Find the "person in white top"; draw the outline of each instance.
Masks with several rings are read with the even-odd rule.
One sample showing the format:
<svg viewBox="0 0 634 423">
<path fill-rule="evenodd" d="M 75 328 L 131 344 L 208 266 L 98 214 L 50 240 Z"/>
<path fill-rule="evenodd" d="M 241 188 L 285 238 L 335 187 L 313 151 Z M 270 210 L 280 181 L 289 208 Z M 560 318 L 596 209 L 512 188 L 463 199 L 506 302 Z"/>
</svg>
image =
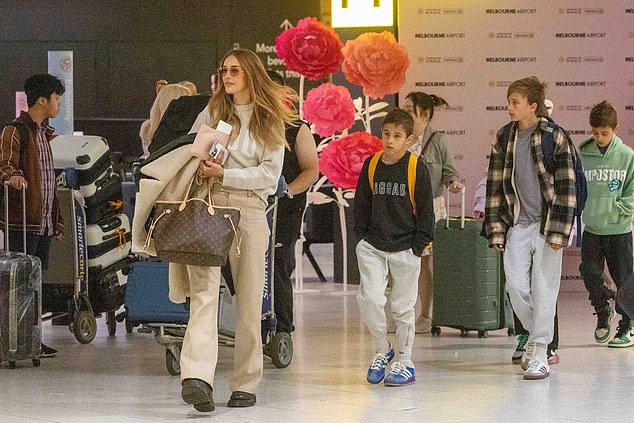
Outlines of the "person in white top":
<svg viewBox="0 0 634 423">
<path fill-rule="evenodd" d="M 232 50 L 225 55 L 218 73 L 221 83 L 210 99 L 208 107 L 199 115 L 190 132 L 196 132 L 203 123 L 215 128 L 221 119 L 233 126 L 228 148 L 229 155 L 223 166 L 220 159 L 201 161 L 197 175 L 212 184 L 213 202 L 219 206 L 238 207 L 241 211 L 239 227 L 241 239 L 240 256 L 232 246 L 229 258 L 233 276 L 237 306 L 235 334 L 234 369 L 229 381 L 231 392 L 227 407 L 248 407 L 256 404 L 255 393 L 263 373 L 263 357 L 261 331 L 261 309 L 265 272 L 265 259 L 270 233 L 266 218 L 267 197 L 275 192 L 282 168 L 285 145 L 285 124 L 290 124 L 297 118 L 286 99 L 295 97 L 291 91 L 275 83 L 270 79 L 257 55 L 250 50 Z M 215 409 L 212 393 L 218 350 L 217 322 L 220 276 L 220 267 L 187 266 L 191 290 L 190 318 L 184 340 L 181 356 L 182 399 L 199 411 L 211 411 Z"/>
</svg>

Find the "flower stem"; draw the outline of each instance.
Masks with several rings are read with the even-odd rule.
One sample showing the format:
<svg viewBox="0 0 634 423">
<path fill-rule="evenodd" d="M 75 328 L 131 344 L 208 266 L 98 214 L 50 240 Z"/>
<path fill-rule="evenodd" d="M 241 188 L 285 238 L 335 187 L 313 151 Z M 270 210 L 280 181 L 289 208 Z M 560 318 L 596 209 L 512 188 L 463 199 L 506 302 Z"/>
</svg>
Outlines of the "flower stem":
<svg viewBox="0 0 634 423">
<path fill-rule="evenodd" d="M 299 115 L 300 119 L 303 119 L 303 100 L 304 102 L 303 95 L 305 78 L 304 75 L 300 75 L 299 88 Z"/>
<path fill-rule="evenodd" d="M 371 133 L 370 116 L 369 108 L 370 104 L 369 96 L 365 94 L 365 126 L 366 132 Z"/>
</svg>

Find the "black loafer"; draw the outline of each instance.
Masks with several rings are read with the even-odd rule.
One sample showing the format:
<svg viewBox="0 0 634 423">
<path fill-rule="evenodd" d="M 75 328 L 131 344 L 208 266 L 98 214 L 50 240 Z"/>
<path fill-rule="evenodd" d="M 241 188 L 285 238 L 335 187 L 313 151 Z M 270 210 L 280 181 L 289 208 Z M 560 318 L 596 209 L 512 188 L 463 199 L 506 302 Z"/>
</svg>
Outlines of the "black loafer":
<svg viewBox="0 0 634 423">
<path fill-rule="evenodd" d="M 230 399 L 227 404 L 227 407 L 250 407 L 256 405 L 256 395 L 252 393 L 249 393 L 241 391 L 236 391 L 231 394 Z"/>
<path fill-rule="evenodd" d="M 213 399 L 212 389 L 210 385 L 201 379 L 187 378 L 182 381 L 182 391 L 181 395 L 183 400 L 188 404 L 192 404 L 197 411 L 204 412 L 210 412 L 215 410 L 215 405 Z"/>
</svg>

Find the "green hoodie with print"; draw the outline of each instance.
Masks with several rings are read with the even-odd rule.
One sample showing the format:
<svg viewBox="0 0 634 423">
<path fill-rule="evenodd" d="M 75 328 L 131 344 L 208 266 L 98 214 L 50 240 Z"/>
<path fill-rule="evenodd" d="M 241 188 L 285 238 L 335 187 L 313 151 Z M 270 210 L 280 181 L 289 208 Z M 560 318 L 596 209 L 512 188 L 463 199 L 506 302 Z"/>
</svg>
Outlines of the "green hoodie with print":
<svg viewBox="0 0 634 423">
<path fill-rule="evenodd" d="M 605 154 L 601 154 L 597 145 L 592 137 L 581 144 L 579 149 L 588 187 L 588 198 L 582 214 L 582 220 L 585 226 L 585 230 L 596 235 L 616 235 L 630 232 L 630 226 L 634 212 L 634 151 L 628 146 L 624 144 L 620 138 L 615 135 L 613 139 L 609 145 Z"/>
</svg>

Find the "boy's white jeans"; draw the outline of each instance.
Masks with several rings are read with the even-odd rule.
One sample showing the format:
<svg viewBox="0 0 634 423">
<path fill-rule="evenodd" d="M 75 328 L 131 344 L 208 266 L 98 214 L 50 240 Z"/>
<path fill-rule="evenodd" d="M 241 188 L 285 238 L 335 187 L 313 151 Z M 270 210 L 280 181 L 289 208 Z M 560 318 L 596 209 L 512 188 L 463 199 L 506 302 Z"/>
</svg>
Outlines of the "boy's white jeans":
<svg viewBox="0 0 634 423">
<path fill-rule="evenodd" d="M 397 330 L 398 349 L 402 357 L 411 357 L 414 334 L 415 315 L 414 308 L 417 297 L 418 277 L 420 270 L 420 259 L 409 249 L 397 252 L 385 252 L 374 247 L 362 239 L 356 247 L 357 258 L 360 275 L 360 285 L 357 296 L 361 317 L 374 339 L 376 351 L 385 353 L 388 343 L 385 310 L 386 299 L 385 292 L 389 273 L 392 283 L 390 298 L 391 309 Z"/>
<path fill-rule="evenodd" d="M 504 267 L 506 278 L 506 286 L 513 309 L 524 326 L 529 332 L 529 337 L 539 346 L 545 347 L 552 341 L 554 328 L 553 324 L 560 283 L 563 249 L 557 250 L 552 249 L 546 242 L 545 238 L 540 232 L 540 222 L 527 225 L 516 225 L 509 230 L 504 252 Z"/>
</svg>

